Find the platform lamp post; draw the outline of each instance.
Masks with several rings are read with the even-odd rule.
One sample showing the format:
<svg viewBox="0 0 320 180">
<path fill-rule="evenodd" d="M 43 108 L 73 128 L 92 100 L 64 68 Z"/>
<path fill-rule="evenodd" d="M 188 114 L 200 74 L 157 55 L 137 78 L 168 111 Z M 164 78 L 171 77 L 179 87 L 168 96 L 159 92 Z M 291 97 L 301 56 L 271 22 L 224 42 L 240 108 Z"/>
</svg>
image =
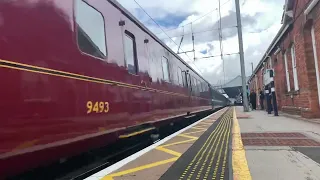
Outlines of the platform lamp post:
<svg viewBox="0 0 320 180">
<path fill-rule="evenodd" d="M 240 0 L 235 0 L 236 12 L 237 24 L 238 36 L 239 46 L 240 64 L 241 69 L 242 85 L 242 89 L 243 97 L 242 102 L 243 100 L 243 106 L 244 112 L 249 112 L 248 100 L 247 93 L 246 79 L 245 70 L 244 59 L 243 44 L 242 33 L 241 16 L 239 1 Z"/>
</svg>

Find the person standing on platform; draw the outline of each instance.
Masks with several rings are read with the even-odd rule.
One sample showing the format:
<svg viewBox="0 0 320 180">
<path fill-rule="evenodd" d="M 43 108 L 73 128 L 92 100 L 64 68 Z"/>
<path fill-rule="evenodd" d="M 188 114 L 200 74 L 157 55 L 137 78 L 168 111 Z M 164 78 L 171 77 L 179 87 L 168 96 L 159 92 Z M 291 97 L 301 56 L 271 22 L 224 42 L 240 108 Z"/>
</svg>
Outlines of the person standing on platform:
<svg viewBox="0 0 320 180">
<path fill-rule="evenodd" d="M 261 110 L 264 110 L 264 93 L 260 88 L 259 90 L 259 94 L 260 92 L 259 97 L 261 107 Z"/>
<path fill-rule="evenodd" d="M 253 111 L 254 110 L 256 110 L 256 93 L 252 90 L 250 94 L 250 99 Z"/>
</svg>

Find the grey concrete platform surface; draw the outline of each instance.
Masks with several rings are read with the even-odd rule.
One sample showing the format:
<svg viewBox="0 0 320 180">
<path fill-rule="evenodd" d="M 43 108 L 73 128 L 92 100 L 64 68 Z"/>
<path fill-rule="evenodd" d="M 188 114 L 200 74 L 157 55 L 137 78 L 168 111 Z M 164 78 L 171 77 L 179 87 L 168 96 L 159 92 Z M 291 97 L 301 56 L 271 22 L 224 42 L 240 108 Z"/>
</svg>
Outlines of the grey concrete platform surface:
<svg viewBox="0 0 320 180">
<path fill-rule="evenodd" d="M 263 180 L 320 180 L 320 124 L 300 120 L 282 116 L 275 117 L 273 114 L 269 115 L 264 111 L 252 111 L 244 114 L 242 107 L 236 107 L 236 110 L 240 126 L 241 134 L 242 139 L 246 153 L 246 158 L 252 179 Z"/>
</svg>

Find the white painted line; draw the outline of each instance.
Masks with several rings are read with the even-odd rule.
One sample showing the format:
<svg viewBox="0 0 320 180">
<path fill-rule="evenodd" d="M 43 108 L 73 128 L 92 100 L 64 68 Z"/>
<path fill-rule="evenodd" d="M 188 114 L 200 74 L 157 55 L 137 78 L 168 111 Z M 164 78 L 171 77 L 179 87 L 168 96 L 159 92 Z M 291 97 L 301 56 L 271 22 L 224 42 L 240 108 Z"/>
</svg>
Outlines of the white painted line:
<svg viewBox="0 0 320 180">
<path fill-rule="evenodd" d="M 170 135 L 154 144 L 150 146 L 149 146 L 142 150 L 120 161 L 110 166 L 105 169 L 98 172 L 88 177 L 88 178 L 93 177 L 102 177 L 107 175 L 114 171 L 115 171 L 132 161 L 145 154 L 150 151 L 154 149 L 158 146 L 162 144 L 176 136 L 181 133 L 187 130 L 201 122 L 214 115 L 226 108 L 224 108 L 220 110 L 198 121 Z M 87 180 L 91 180 L 89 179 L 84 179 Z"/>
<path fill-rule="evenodd" d="M 85 180 L 99 180 L 99 178 L 91 176 L 91 177 L 86 178 Z"/>
</svg>

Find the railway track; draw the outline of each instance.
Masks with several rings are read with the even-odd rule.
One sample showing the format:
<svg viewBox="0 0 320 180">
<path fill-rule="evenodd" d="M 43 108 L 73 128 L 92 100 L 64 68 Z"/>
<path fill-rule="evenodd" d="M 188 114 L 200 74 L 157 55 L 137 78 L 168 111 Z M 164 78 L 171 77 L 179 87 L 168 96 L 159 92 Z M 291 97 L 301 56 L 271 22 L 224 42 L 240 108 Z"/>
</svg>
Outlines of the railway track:
<svg viewBox="0 0 320 180">
<path fill-rule="evenodd" d="M 83 179 L 110 166 L 115 163 L 143 149 L 185 127 L 213 113 L 213 111 L 205 112 L 186 119 L 182 119 L 173 125 L 164 126 L 158 130 L 159 135 L 158 138 L 150 138 L 151 134 L 145 134 L 138 137 L 134 137 L 123 140 L 115 144 L 88 152 L 59 162 L 24 173 L 14 177 L 8 178 L 8 180 L 33 180 L 37 179 L 54 180 L 78 180 Z"/>
</svg>

